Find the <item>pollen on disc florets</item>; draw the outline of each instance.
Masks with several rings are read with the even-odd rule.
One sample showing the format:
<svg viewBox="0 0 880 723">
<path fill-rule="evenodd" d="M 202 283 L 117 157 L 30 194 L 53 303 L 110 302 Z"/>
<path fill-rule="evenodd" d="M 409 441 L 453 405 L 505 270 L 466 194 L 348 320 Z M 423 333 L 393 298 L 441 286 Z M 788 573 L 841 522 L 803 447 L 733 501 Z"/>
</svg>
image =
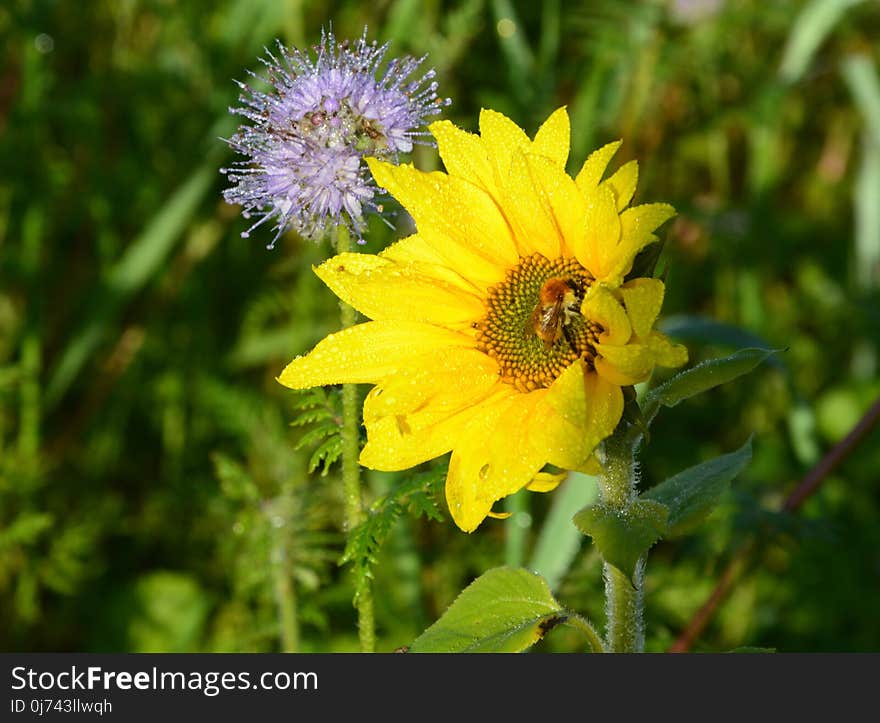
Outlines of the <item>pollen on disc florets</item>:
<svg viewBox="0 0 880 723">
<path fill-rule="evenodd" d="M 498 362 L 501 379 L 523 392 L 549 387 L 568 366 L 580 358 L 591 365 L 596 355 L 595 346 L 598 336 L 603 330 L 599 325 L 586 319 L 575 308 L 560 308 L 554 319 L 558 326 L 558 334 L 541 333 L 536 320 L 545 311 L 550 314 L 541 290 L 562 281 L 570 287 L 578 305 L 595 278 L 573 258 L 548 259 L 539 253 L 520 259 L 519 264 L 508 271 L 504 280 L 490 288 L 486 302 L 486 317 L 475 324 L 477 347 Z"/>
</svg>

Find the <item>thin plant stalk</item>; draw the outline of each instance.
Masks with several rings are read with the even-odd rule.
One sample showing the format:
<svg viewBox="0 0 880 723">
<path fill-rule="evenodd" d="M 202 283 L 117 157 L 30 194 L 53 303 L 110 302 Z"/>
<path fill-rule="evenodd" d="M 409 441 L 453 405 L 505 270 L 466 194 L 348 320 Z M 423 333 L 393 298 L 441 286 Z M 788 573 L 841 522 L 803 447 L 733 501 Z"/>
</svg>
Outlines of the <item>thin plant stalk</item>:
<svg viewBox="0 0 880 723">
<path fill-rule="evenodd" d="M 282 652 L 289 653 L 298 652 L 300 639 L 296 592 L 291 572 L 288 556 L 286 552 L 284 536 L 276 533 L 275 548 L 273 552 L 273 570 L 275 598 L 278 611 Z"/>
<path fill-rule="evenodd" d="M 357 390 L 355 384 L 344 384 L 342 390 L 342 473 L 346 520 L 346 529 L 349 534 L 365 519 L 361 490 L 359 459 L 360 452 L 359 437 L 360 422 Z M 361 652 L 375 652 L 375 624 L 372 588 L 369 580 L 364 580 L 355 599 L 355 604 L 358 615 L 358 628 Z M 340 224 L 336 229 L 335 235 L 336 251 L 340 254 L 350 251 L 350 235 L 346 227 Z M 354 326 L 356 322 L 356 310 L 348 304 L 341 301 L 341 328 L 345 329 Z"/>
</svg>

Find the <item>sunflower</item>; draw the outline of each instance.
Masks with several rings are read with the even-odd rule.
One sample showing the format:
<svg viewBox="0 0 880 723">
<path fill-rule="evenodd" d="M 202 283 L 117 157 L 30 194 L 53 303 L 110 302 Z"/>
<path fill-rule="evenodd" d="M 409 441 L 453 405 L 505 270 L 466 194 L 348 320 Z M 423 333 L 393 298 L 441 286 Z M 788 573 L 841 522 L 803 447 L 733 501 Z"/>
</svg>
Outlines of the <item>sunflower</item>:
<svg viewBox="0 0 880 723">
<path fill-rule="evenodd" d="M 637 183 L 637 163 L 629 161 L 604 181 L 605 170 L 620 143 L 610 143 L 591 154 L 574 179 L 565 173 L 570 143 L 570 122 L 564 107 L 551 114 L 532 139 L 509 118 L 488 109 L 480 113 L 480 135 L 468 133 L 443 120 L 430 125 L 447 172 L 425 172 L 368 158 L 374 179 L 408 210 L 418 231 L 377 255 L 341 253 L 316 268 L 316 273 L 334 293 L 370 320 L 326 337 L 311 352 L 290 362 L 278 380 L 295 389 L 338 383 L 374 384 L 364 403 L 363 416 L 368 438 L 359 460 L 367 468 L 389 471 L 405 469 L 451 452 L 445 494 L 454 522 L 470 533 L 492 512 L 493 503 L 525 487 L 542 492 L 553 488 L 563 476 L 543 470 L 548 464 L 560 469 L 596 471 L 596 446 L 614 430 L 623 412 L 623 388 L 648 379 L 655 365 L 678 366 L 687 360 L 686 350 L 652 329 L 665 295 L 662 281 L 651 278 L 627 278 L 637 252 L 657 239 L 653 232 L 675 212 L 668 204 L 629 205 Z"/>
</svg>

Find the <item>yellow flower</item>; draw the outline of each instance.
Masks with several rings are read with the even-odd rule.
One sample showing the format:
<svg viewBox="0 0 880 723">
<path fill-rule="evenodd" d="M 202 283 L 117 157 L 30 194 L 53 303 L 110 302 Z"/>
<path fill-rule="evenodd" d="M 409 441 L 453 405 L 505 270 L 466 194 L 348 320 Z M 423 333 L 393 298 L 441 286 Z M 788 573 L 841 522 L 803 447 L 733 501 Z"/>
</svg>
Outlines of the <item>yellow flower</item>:
<svg viewBox="0 0 880 723">
<path fill-rule="evenodd" d="M 315 272 L 337 295 L 371 320 L 325 338 L 308 354 L 291 361 L 278 380 L 293 389 L 336 383 L 373 383 L 363 409 L 368 440 L 359 459 L 365 467 L 388 471 L 408 468 L 452 451 L 445 492 L 452 517 L 461 530 L 472 531 L 485 519 L 496 501 L 525 487 L 539 491 L 551 490 L 562 477 L 541 471 L 547 464 L 568 470 L 595 469 L 594 449 L 619 423 L 624 403 L 621 388 L 647 379 L 655 365 L 678 366 L 686 362 L 686 350 L 652 329 L 663 302 L 663 282 L 641 277 L 624 282 L 637 253 L 655 239 L 654 230 L 675 212 L 666 203 L 629 207 L 637 182 L 637 163 L 626 163 L 606 180 L 601 180 L 619 142 L 594 151 L 573 180 L 565 171 L 570 139 L 569 119 L 564 107 L 551 115 L 532 140 L 506 116 L 485 109 L 480 116 L 480 136 L 468 133 L 443 120 L 430 125 L 447 172 L 424 173 L 408 165 L 396 166 L 372 159 L 368 162 L 377 183 L 394 195 L 414 218 L 418 232 L 376 255 L 341 253 L 318 267 Z"/>
</svg>

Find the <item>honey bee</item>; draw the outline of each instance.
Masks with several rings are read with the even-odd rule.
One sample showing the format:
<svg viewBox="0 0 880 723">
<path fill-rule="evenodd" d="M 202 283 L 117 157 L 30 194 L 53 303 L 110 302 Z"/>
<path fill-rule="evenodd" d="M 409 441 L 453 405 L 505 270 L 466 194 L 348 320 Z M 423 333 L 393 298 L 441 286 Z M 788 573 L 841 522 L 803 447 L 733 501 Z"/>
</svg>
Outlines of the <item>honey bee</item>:
<svg viewBox="0 0 880 723">
<path fill-rule="evenodd" d="M 570 280 L 555 277 L 551 277 L 544 282 L 539 293 L 539 302 L 532 315 L 532 325 L 534 332 L 543 342 L 548 349 L 567 331 L 565 327 L 570 321 L 572 316 L 578 314 L 581 300 L 578 290 Z"/>
</svg>

